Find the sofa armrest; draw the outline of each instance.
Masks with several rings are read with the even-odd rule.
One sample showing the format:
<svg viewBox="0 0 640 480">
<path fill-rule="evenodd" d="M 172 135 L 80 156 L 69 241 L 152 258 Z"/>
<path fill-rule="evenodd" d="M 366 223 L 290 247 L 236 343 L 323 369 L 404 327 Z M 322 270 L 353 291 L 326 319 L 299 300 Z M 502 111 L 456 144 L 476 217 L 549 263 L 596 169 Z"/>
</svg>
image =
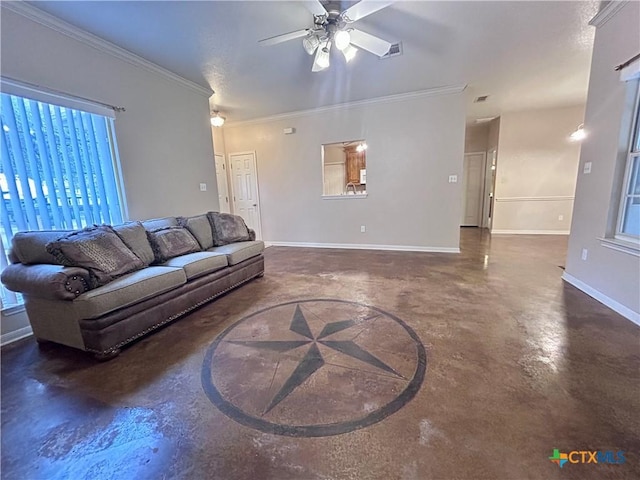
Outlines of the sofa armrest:
<svg viewBox="0 0 640 480">
<path fill-rule="evenodd" d="M 44 264 L 24 265 L 19 263 L 7 266 L 2 272 L 1 281 L 9 290 L 45 299 L 62 300 L 72 300 L 89 289 L 89 273 L 86 269 L 78 267 L 67 267 L 58 265 Z"/>
</svg>

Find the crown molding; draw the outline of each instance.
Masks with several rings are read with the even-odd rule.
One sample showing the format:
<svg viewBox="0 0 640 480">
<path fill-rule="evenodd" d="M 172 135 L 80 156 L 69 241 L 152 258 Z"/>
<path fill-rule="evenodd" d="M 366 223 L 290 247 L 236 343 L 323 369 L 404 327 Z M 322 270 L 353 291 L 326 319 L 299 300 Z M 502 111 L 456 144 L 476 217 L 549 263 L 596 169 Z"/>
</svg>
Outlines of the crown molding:
<svg viewBox="0 0 640 480">
<path fill-rule="evenodd" d="M 447 95 L 461 93 L 466 89 L 467 85 L 454 85 L 434 88 L 368 99 L 342 103 L 296 111 L 235 122 L 227 122 L 224 127 L 234 127 L 275 121 L 328 112 L 337 110 L 359 106 L 389 103 L 408 100 L 423 97 Z"/>
<path fill-rule="evenodd" d="M 612 0 L 605 5 L 604 5 L 594 17 L 589 21 L 589 25 L 593 26 L 597 28 L 602 26 L 615 16 L 618 11 L 626 4 L 628 3 L 628 0 Z"/>
<path fill-rule="evenodd" d="M 97 36 L 83 30 L 22 1 L 2 1 L 1 7 L 67 36 L 86 45 L 155 74 L 161 76 L 208 98 L 213 95 L 214 91 L 182 77 L 123 48 Z"/>
</svg>

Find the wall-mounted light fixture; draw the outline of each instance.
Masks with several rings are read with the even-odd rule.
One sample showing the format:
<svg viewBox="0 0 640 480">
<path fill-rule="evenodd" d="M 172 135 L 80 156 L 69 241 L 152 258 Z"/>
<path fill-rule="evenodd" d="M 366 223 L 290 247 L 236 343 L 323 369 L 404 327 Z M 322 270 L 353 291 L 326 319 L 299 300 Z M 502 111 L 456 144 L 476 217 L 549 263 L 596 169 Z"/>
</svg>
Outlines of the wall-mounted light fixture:
<svg viewBox="0 0 640 480">
<path fill-rule="evenodd" d="M 222 127 L 226 119 L 226 118 L 220 115 L 219 111 L 215 110 L 212 113 L 210 120 L 211 121 L 211 125 L 215 127 Z"/>
<path fill-rule="evenodd" d="M 576 142 L 581 141 L 586 138 L 587 134 L 585 130 L 584 129 L 584 124 L 581 124 L 570 136 L 570 140 Z"/>
</svg>

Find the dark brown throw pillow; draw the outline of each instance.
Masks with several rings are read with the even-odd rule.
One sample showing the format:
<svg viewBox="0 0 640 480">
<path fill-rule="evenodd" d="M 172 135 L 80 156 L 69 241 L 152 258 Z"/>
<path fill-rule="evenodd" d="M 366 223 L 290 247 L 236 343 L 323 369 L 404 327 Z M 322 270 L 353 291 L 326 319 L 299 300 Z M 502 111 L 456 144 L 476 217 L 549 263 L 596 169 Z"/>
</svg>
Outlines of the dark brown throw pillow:
<svg viewBox="0 0 640 480">
<path fill-rule="evenodd" d="M 146 265 L 128 248 L 114 231 L 112 227 L 107 225 L 86 227 L 82 230 L 65 235 L 47 244 L 46 248 L 48 252 L 56 257 L 63 265 L 87 268 L 90 274 L 91 288 L 95 288 L 106 284 L 120 276 L 142 268 Z"/>
<path fill-rule="evenodd" d="M 198 242 L 190 232 L 185 227 L 167 227 L 147 232 L 148 238 L 154 252 L 156 263 L 162 263 L 177 256 L 200 251 L 202 250 Z"/>
<path fill-rule="evenodd" d="M 220 246 L 236 242 L 252 240 L 249 230 L 244 221 L 240 216 L 230 214 L 214 212 L 208 212 L 207 215 L 211 224 L 214 243 L 215 246 Z"/>
</svg>

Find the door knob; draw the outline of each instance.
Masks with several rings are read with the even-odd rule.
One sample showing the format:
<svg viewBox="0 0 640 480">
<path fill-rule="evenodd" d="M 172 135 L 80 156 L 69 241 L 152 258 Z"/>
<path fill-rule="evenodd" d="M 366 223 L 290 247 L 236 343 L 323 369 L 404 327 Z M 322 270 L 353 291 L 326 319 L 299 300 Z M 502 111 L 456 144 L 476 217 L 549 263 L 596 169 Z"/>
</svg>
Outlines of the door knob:
<svg viewBox="0 0 640 480">
<path fill-rule="evenodd" d="M 257 204 L 253 204 L 254 207 L 257 207 Z"/>
</svg>

